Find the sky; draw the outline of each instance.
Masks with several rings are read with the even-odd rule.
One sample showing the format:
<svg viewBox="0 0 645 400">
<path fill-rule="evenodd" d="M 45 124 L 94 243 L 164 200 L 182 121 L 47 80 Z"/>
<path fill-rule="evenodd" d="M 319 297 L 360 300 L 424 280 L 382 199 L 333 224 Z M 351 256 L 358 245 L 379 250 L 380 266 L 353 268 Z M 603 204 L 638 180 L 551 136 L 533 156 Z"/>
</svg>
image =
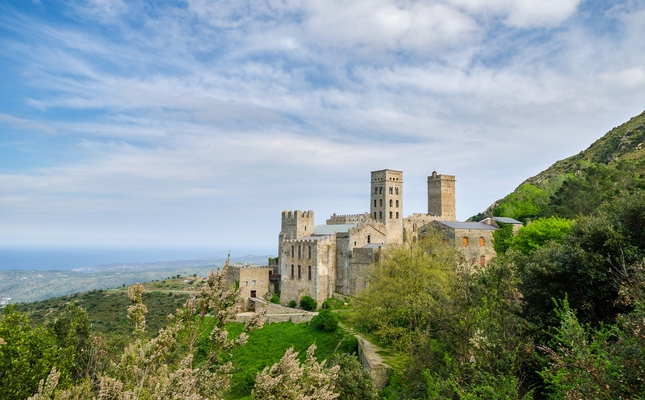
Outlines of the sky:
<svg viewBox="0 0 645 400">
<path fill-rule="evenodd" d="M 424 1 L 380 0 L 224 0 L 149 1 L 129 0 L 0 0 L 0 247 L 183 247 L 248 249 L 275 255 L 282 210 L 314 210 L 317 225 L 331 215 L 369 212 L 370 171 L 388 168 L 404 171 L 404 215 L 427 211 L 426 179 L 434 170 L 457 177 L 457 212 L 459 221 L 474 215 L 556 161 L 582 151 L 602 135 L 645 109 L 645 1 L 515 0 L 450 0 Z"/>
</svg>

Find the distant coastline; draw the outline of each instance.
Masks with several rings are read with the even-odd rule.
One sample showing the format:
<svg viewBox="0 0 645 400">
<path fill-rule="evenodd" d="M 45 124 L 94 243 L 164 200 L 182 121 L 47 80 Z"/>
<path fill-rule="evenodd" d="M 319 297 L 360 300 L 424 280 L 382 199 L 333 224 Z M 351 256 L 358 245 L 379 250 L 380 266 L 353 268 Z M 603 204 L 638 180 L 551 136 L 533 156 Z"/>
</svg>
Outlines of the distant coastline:
<svg viewBox="0 0 645 400">
<path fill-rule="evenodd" d="M 76 270 L 80 272 L 94 272 L 102 266 L 111 266 L 115 264 L 154 263 L 181 260 L 203 260 L 217 263 L 225 258 L 230 249 L 197 247 L 176 248 L 160 247 L 156 248 L 150 247 L 129 248 L 123 247 L 104 247 L 100 248 L 80 247 L 76 248 L 66 247 L 18 247 L 0 246 L 0 271 L 26 271 L 30 270 L 39 271 L 47 270 L 52 271 L 67 271 Z M 243 257 L 249 254 L 270 254 L 264 249 L 231 249 L 233 258 Z"/>
</svg>

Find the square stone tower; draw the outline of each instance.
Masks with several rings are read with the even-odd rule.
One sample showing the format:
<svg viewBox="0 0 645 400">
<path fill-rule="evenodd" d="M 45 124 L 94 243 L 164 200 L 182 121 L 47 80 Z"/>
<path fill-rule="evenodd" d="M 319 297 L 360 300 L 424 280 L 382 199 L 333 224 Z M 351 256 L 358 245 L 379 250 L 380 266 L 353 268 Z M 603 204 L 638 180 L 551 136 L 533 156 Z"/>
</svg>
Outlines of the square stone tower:
<svg viewBox="0 0 645 400">
<path fill-rule="evenodd" d="M 435 215 L 446 221 L 456 221 L 455 190 L 455 184 L 456 180 L 454 175 L 438 175 L 436 171 L 433 171 L 432 175 L 428 177 L 428 214 Z"/>
<path fill-rule="evenodd" d="M 403 236 L 403 210 L 402 171 L 385 169 L 371 172 L 370 218 L 385 224 L 386 230 L 386 239 L 387 243 L 401 243 Z"/>
</svg>

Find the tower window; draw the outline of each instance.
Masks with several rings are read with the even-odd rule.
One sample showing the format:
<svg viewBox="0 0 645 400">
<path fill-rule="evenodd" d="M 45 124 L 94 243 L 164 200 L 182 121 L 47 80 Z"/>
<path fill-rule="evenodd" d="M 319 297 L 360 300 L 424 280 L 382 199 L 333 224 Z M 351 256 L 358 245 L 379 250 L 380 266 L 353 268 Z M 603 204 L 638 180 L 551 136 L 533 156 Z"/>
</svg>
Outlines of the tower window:
<svg viewBox="0 0 645 400">
<path fill-rule="evenodd" d="M 466 247 L 468 246 L 468 239 L 467 237 L 463 237 L 462 240 L 463 246 Z"/>
<path fill-rule="evenodd" d="M 393 215 L 392 211 L 390 211 L 389 214 L 389 218 L 392 219 Z"/>
<path fill-rule="evenodd" d="M 399 208 L 399 200 L 396 200 L 396 204 L 395 202 L 396 205 L 396 208 Z"/>
<path fill-rule="evenodd" d="M 390 186 L 389 189 L 389 194 L 393 194 L 393 187 Z"/>
<path fill-rule="evenodd" d="M 381 206 L 383 206 L 383 202 L 382 199 L 379 199 L 379 206 L 383 207 Z"/>
<path fill-rule="evenodd" d="M 377 202 L 375 198 L 374 203 L 374 207 L 376 207 L 377 206 Z"/>
<path fill-rule="evenodd" d="M 301 267 L 302 266 L 298 265 L 298 279 L 301 279 Z"/>
<path fill-rule="evenodd" d="M 308 266 L 308 280 L 311 280 L 312 278 L 312 267 L 310 266 Z"/>
<path fill-rule="evenodd" d="M 293 246 L 291 246 L 291 257 L 293 258 L 295 255 L 295 247 Z"/>
<path fill-rule="evenodd" d="M 382 194 L 383 194 L 383 187 L 381 187 L 383 186 L 379 187 L 379 193 Z"/>
<path fill-rule="evenodd" d="M 399 188 L 397 187 L 395 187 L 395 195 L 398 195 L 399 193 Z"/>
<path fill-rule="evenodd" d="M 379 219 L 380 219 L 384 218 L 382 216 L 382 211 L 379 211 Z"/>
<path fill-rule="evenodd" d="M 378 194 L 378 187 L 375 187 L 375 191 L 374 194 Z"/>
<path fill-rule="evenodd" d="M 396 212 L 396 219 L 400 218 L 399 217 L 399 212 Z"/>
<path fill-rule="evenodd" d="M 301 253 L 301 247 L 299 244 L 298 249 L 298 258 L 301 258 L 302 254 Z"/>
<path fill-rule="evenodd" d="M 374 212 L 374 219 L 378 218 L 377 217 L 376 212 Z"/>
<path fill-rule="evenodd" d="M 311 259 L 312 257 L 312 246 L 310 246 L 312 245 L 308 246 L 308 258 Z"/>
<path fill-rule="evenodd" d="M 389 206 L 392 207 L 393 207 L 393 201 L 391 198 L 389 201 Z"/>
<path fill-rule="evenodd" d="M 291 265 L 291 278 L 294 278 L 295 274 L 295 272 L 294 265 Z"/>
</svg>

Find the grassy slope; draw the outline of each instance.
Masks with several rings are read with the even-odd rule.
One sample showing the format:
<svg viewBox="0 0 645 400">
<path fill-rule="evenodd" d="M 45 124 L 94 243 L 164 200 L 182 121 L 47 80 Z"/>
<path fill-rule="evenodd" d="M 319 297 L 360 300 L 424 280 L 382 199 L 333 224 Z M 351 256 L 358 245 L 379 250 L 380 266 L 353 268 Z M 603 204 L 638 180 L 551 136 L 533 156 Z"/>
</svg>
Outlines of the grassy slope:
<svg viewBox="0 0 645 400">
<path fill-rule="evenodd" d="M 596 141 L 588 148 L 578 154 L 556 162 L 544 171 L 524 181 L 515 191 L 504 198 L 495 202 L 480 215 L 472 218 L 477 219 L 495 214 L 495 209 L 511 201 L 512 196 L 518 194 L 524 185 L 534 185 L 545 191 L 550 198 L 546 204 L 540 204 L 541 209 L 553 206 L 554 202 L 563 202 L 562 196 L 574 197 L 580 195 L 580 199 L 571 199 L 571 203 L 584 202 L 584 193 L 577 193 L 573 189 L 563 194 L 557 192 L 566 181 L 574 178 L 585 179 L 585 170 L 590 165 L 606 166 L 611 171 L 616 171 L 615 176 L 608 179 L 614 179 L 613 185 L 606 185 L 592 195 L 604 198 L 608 198 L 623 189 L 631 190 L 641 182 L 645 182 L 645 127 L 645 111 L 639 115 L 634 117 L 627 122 L 613 129 Z M 584 191 L 589 192 L 595 190 L 591 187 L 585 187 Z M 550 213 L 558 215 L 557 211 Z"/>
</svg>

